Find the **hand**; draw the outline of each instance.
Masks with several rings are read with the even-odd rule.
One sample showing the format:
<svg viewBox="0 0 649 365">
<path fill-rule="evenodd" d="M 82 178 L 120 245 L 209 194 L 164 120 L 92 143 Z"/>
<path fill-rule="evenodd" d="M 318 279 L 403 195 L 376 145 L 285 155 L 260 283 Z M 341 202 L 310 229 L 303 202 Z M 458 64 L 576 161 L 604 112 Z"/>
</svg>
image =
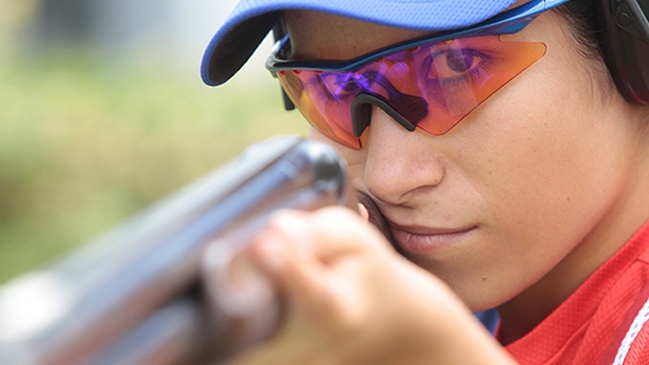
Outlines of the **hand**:
<svg viewBox="0 0 649 365">
<path fill-rule="evenodd" d="M 511 361 L 480 326 L 456 296 L 437 278 L 398 255 L 381 234 L 348 209 L 336 207 L 323 209 L 314 213 L 280 213 L 272 221 L 269 228 L 257 237 L 249 252 L 251 258 L 276 286 L 285 300 L 286 315 L 282 326 L 273 337 L 239 355 L 229 363 L 233 365 L 282 364 L 289 365 L 324 364 L 507 364 Z"/>
</svg>

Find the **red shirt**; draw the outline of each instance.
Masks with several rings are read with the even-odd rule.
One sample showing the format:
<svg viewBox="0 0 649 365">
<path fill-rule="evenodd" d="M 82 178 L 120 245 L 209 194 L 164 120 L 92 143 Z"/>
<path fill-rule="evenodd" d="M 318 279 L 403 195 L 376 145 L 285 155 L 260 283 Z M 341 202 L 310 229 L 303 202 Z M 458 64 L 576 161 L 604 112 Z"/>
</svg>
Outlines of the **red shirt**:
<svg viewBox="0 0 649 365">
<path fill-rule="evenodd" d="M 643 324 L 649 317 L 649 222 L 645 224 L 622 248 L 599 268 L 562 304 L 532 331 L 522 338 L 505 348 L 521 365 L 545 364 L 606 365 L 610 364 L 639 365 L 649 365 L 649 323 Z M 627 352 L 622 342 L 630 345 Z"/>
</svg>

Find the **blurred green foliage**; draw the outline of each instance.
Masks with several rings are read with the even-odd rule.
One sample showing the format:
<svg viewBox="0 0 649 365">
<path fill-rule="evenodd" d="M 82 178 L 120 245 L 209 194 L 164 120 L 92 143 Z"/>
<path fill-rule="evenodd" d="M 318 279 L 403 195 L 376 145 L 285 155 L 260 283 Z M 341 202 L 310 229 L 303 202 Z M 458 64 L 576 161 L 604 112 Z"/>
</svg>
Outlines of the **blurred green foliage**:
<svg viewBox="0 0 649 365">
<path fill-rule="evenodd" d="M 271 78 L 238 80 L 222 88 L 209 88 L 203 85 L 197 75 L 184 75 L 168 67 L 145 65 L 111 64 L 85 53 L 68 49 L 33 57 L 3 57 L 0 61 L 0 283 L 22 271 L 41 265 L 110 228 L 139 210 L 233 158 L 248 145 L 276 134 L 306 134 L 307 126 L 297 112 L 288 113 L 283 110 L 278 86 Z"/>
</svg>

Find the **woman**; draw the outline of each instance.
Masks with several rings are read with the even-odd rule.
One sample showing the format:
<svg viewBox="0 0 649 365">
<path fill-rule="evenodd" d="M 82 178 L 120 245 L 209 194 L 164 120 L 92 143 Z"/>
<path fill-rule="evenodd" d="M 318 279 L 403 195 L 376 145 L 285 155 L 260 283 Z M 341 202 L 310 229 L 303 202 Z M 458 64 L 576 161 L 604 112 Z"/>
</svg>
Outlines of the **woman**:
<svg viewBox="0 0 649 365">
<path fill-rule="evenodd" d="M 243 1 L 210 44 L 203 65 L 203 78 L 210 86 L 224 82 L 235 72 L 278 18 L 289 33 L 275 49 L 268 66 L 312 126 L 312 137 L 333 145 L 347 160 L 354 188 L 370 196 L 386 218 L 400 255 L 357 215 L 336 207 L 313 213 L 283 213 L 254 244 L 251 255 L 289 300 L 287 320 L 276 336 L 232 361 L 239 364 L 580 364 L 612 363 L 639 364 L 649 360 L 649 326 L 643 327 L 644 305 L 649 297 L 649 226 L 645 224 L 649 216 L 649 108 L 618 91 L 598 48 L 594 24 L 574 10 L 604 11 L 593 4 L 577 1 L 353 1 L 266 1 Z M 497 307 L 501 318 L 495 342 L 470 313 Z"/>
</svg>

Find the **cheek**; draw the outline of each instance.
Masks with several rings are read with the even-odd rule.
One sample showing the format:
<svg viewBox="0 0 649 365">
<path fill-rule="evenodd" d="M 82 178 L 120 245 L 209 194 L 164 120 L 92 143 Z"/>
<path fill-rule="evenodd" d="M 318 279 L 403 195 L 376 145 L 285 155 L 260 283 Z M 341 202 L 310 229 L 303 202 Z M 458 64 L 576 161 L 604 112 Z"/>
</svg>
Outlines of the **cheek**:
<svg viewBox="0 0 649 365">
<path fill-rule="evenodd" d="M 485 108 L 486 115 L 479 113 L 475 117 L 484 116 L 479 125 L 462 131 L 469 142 L 459 149 L 454 159 L 465 177 L 488 205 L 493 215 L 481 222 L 483 230 L 479 245 L 479 255 L 470 255 L 461 267 L 478 268 L 489 280 L 490 285 L 479 282 L 475 285 L 473 269 L 461 277 L 464 281 L 452 277 L 447 278 L 468 302 L 498 304 L 519 293 L 549 272 L 582 242 L 614 202 L 617 183 L 606 170 L 615 170 L 617 162 L 610 157 L 613 147 L 595 141 L 610 136 L 606 128 L 594 128 L 584 131 L 594 113 L 555 106 L 561 100 L 547 100 L 548 105 L 538 104 L 516 105 L 505 108 Z M 552 112 L 546 112 L 550 104 L 555 104 Z M 452 274 L 457 275 L 458 268 L 453 267 Z"/>
<path fill-rule="evenodd" d="M 504 242 L 508 242 L 525 255 L 535 255 L 540 250 L 550 250 L 546 255 L 550 261 L 559 259 L 577 245 L 602 216 L 612 203 L 619 181 L 610 174 L 618 168 L 619 145 L 623 143 L 619 130 L 603 117 L 606 113 L 598 108 L 581 76 L 552 66 L 552 72 L 543 73 L 552 65 L 548 63 L 535 69 L 530 69 L 525 78 L 518 79 L 472 115 L 474 123 L 470 123 L 462 130 L 463 138 L 472 141 L 456 157 L 474 186 L 485 198 L 495 213 L 498 233 L 504 236 Z"/>
</svg>

